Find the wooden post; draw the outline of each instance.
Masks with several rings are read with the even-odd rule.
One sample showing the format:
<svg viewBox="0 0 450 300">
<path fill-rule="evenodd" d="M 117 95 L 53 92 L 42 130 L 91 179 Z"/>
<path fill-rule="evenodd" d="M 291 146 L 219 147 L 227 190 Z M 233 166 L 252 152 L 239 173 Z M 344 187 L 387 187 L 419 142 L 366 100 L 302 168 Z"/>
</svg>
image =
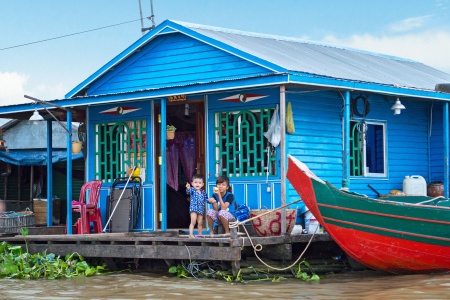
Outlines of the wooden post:
<svg viewBox="0 0 450 300">
<path fill-rule="evenodd" d="M 67 143 L 67 162 L 66 160 L 67 168 L 67 184 L 66 182 L 67 189 L 66 194 L 67 200 L 66 198 L 67 204 L 67 215 L 66 219 L 67 229 L 67 234 L 70 235 L 72 234 L 72 147 L 71 149 L 72 143 L 72 113 L 69 111 L 67 111 L 67 125 L 68 131 L 66 135 Z M 52 216 L 51 211 L 48 210 L 47 220 L 48 226 L 51 226 L 51 220 Z M 48 204 L 48 208 L 52 209 L 52 207 L 49 203 L 50 203 L 52 199 L 48 199 Z"/>
<path fill-rule="evenodd" d="M 53 174 L 52 170 L 53 166 L 52 159 L 47 159 L 47 227 L 51 227 L 53 223 Z M 47 157 L 50 158 L 52 157 L 52 122 L 53 122 L 50 118 L 47 122 Z M 68 227 L 72 227 L 70 223 L 66 222 Z M 67 147 L 69 144 L 67 142 Z M 71 142 L 71 135 L 70 140 Z M 69 178 L 66 179 L 69 180 Z M 71 129 L 71 124 L 70 127 Z"/>
<path fill-rule="evenodd" d="M 161 230 L 166 232 L 167 228 L 167 199 L 166 201 L 167 195 L 167 184 L 166 161 L 166 112 L 167 98 L 162 98 L 161 101 L 161 133 L 160 131 L 161 136 L 160 153 L 161 151 L 160 180 L 160 206 L 161 210 L 160 212 L 161 220 L 160 218 L 161 224 Z M 158 224 L 158 220 L 154 223 Z M 157 226 L 154 227 L 157 228 Z"/>
<path fill-rule="evenodd" d="M 342 186 L 344 188 L 349 188 L 350 170 L 350 104 L 350 98 L 351 96 L 350 91 L 346 91 L 345 94 L 344 105 L 343 132 L 343 163 Z"/>
<path fill-rule="evenodd" d="M 232 263 L 231 264 L 232 273 L 235 277 L 237 275 L 240 269 L 240 260 L 234 260 L 230 262 Z M 233 227 L 235 228 L 230 228 L 230 244 L 232 248 L 237 248 L 237 246 L 233 246 L 235 243 L 232 241 L 237 239 L 237 227 Z"/>
<path fill-rule="evenodd" d="M 444 142 L 444 197 L 448 198 L 449 196 L 448 186 L 449 182 L 449 128 L 449 109 L 448 102 L 445 102 L 443 106 L 443 118 L 444 122 L 443 126 L 444 126 L 443 130 Z"/>
<path fill-rule="evenodd" d="M 280 89 L 280 127 L 281 139 L 280 143 L 281 177 L 281 206 L 286 204 L 286 145 L 286 127 L 285 123 L 286 107 L 285 90 L 285 86 L 281 84 Z M 281 233 L 283 236 L 286 232 L 286 210 L 284 207 L 281 211 Z"/>
</svg>

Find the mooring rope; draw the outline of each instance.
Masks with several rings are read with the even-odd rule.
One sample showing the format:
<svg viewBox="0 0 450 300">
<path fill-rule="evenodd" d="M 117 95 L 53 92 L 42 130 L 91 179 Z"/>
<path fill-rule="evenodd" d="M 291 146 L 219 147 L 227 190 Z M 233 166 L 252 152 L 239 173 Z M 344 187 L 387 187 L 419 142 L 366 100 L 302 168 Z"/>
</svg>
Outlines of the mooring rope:
<svg viewBox="0 0 450 300">
<path fill-rule="evenodd" d="M 424 201 L 417 203 L 414 204 L 419 205 L 427 203 L 432 202 L 438 199 L 445 198 L 444 196 L 438 196 L 434 198 L 429 200 Z"/>
<path fill-rule="evenodd" d="M 247 219 L 243 221 L 239 221 L 229 222 L 229 228 L 236 228 L 240 225 L 258 218 L 273 212 L 280 209 L 284 208 L 300 201 L 302 200 L 300 199 L 297 200 L 289 203 L 274 209 L 270 210 L 269 210 L 266 212 L 257 216 Z"/>
<path fill-rule="evenodd" d="M 267 267 L 275 270 L 282 271 L 289 269 L 296 265 L 300 260 L 301 259 L 311 243 L 317 231 L 318 227 L 319 226 L 317 226 L 308 243 L 303 251 L 294 263 L 293 263 L 289 266 L 284 268 L 280 268 L 272 266 L 271 266 L 265 262 L 258 256 L 257 252 L 261 251 L 263 248 L 261 244 L 256 244 L 255 246 L 245 226 L 243 226 L 244 229 L 254 250 L 254 253 L 258 260 Z M 242 238 L 243 240 L 243 246 L 244 244 L 244 238 Z"/>
<path fill-rule="evenodd" d="M 255 255 L 262 264 L 269 268 L 279 271 L 283 271 L 291 268 L 297 264 L 303 256 L 309 247 L 316 233 L 319 226 L 317 226 L 308 243 L 303 251 L 294 263 L 289 266 L 284 268 L 280 268 L 271 266 L 265 262 L 258 256 L 257 252 L 261 251 L 264 247 L 260 244 L 254 244 L 250 235 L 245 227 L 245 223 L 253 220 L 280 209 L 300 201 L 302 200 L 300 199 L 293 202 L 284 205 L 278 208 L 273 209 L 260 215 L 241 221 L 229 222 L 229 228 L 236 228 L 240 226 L 238 225 L 242 225 L 252 246 Z M 244 246 L 245 241 L 244 237 L 242 237 L 242 249 Z"/>
</svg>

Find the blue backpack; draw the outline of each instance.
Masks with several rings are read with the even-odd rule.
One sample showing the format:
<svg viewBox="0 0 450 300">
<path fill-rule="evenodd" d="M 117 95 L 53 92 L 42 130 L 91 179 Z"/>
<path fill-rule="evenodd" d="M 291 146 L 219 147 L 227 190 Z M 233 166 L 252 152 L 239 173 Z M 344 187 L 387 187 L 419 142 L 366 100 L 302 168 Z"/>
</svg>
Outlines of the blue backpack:
<svg viewBox="0 0 450 300">
<path fill-rule="evenodd" d="M 233 201 L 234 205 L 234 207 L 228 207 L 230 208 L 229 211 L 236 219 L 237 220 L 241 222 L 249 218 L 250 218 L 250 211 L 249 207 L 244 204 L 238 205 L 236 199 L 236 197 Z M 231 194 L 232 193 L 228 192 L 224 195 L 223 200 L 225 203 L 227 196 Z M 216 198 L 214 194 L 213 196 L 215 198 Z"/>
<path fill-rule="evenodd" d="M 236 202 L 234 200 L 235 204 L 235 211 L 234 215 L 237 220 L 241 222 L 246 220 L 250 218 L 250 211 L 249 207 L 244 204 L 242 204 L 238 206 Z"/>
</svg>

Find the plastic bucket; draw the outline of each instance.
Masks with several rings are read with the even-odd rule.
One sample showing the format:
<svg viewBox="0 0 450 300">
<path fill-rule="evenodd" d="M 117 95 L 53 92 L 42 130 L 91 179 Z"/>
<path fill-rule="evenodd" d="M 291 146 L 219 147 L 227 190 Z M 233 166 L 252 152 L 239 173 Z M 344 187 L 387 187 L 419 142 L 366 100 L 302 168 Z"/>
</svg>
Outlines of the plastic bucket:
<svg viewBox="0 0 450 300">
<path fill-rule="evenodd" d="M 310 219 L 310 221 L 308 231 L 309 234 L 319 233 L 319 223 L 314 217 Z"/>
<path fill-rule="evenodd" d="M 80 153 L 82 146 L 82 142 L 78 141 L 76 142 L 72 142 L 72 152 L 73 154 L 77 154 Z"/>
</svg>

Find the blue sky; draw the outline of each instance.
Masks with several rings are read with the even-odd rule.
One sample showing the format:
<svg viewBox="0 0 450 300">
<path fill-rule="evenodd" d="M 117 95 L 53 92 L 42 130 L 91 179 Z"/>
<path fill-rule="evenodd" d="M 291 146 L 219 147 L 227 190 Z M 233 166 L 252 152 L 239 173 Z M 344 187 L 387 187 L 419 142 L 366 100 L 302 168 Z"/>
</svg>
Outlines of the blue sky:
<svg viewBox="0 0 450 300">
<path fill-rule="evenodd" d="M 292 37 L 325 42 L 413 59 L 450 73 L 450 0 L 248 0 L 153 0 L 156 25 L 168 19 L 254 32 Z M 15 46 L 134 20 L 139 19 L 139 0 L 0 0 L 0 33 L 0 105 L 29 102 L 23 98 L 23 93 L 45 100 L 63 98 L 65 94 L 140 37 L 140 21 L 40 43 L 19 47 Z M 141 0 L 144 16 L 150 16 L 150 0 Z M 150 22 L 146 19 L 145 26 L 150 26 Z"/>
</svg>

